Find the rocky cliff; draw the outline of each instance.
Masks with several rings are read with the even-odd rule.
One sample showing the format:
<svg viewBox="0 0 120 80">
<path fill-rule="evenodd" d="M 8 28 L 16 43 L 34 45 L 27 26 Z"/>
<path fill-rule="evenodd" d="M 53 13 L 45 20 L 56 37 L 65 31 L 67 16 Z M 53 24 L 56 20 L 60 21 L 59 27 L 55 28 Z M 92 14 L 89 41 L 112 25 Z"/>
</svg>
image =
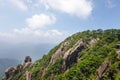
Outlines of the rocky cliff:
<svg viewBox="0 0 120 80">
<path fill-rule="evenodd" d="M 14 67 L 8 67 L 5 71 L 5 78 L 3 79 L 10 80 L 14 80 L 14 78 L 16 75 L 17 74 L 18 74 L 23 71 L 25 71 L 26 79 L 27 80 L 31 80 L 31 72 L 27 71 L 26 69 L 30 67 L 32 64 L 32 60 L 30 56 L 26 56 L 24 60 L 24 63 L 22 64 L 20 64 Z M 21 73 L 21 75 L 22 75 L 22 74 Z"/>
<path fill-rule="evenodd" d="M 13 67 L 9 68 L 5 71 L 6 75 L 6 77 L 2 80 L 119 80 L 120 78 L 120 34 L 120 30 L 115 29 L 105 30 L 97 29 L 99 30 L 88 31 L 90 30 L 77 33 L 69 37 L 64 41 L 62 42 L 57 46 L 51 50 L 48 54 L 43 56 L 43 58 L 39 60 L 32 64 L 31 61 L 31 59 L 28 55 L 25 59 L 23 64 L 16 67 Z"/>
</svg>

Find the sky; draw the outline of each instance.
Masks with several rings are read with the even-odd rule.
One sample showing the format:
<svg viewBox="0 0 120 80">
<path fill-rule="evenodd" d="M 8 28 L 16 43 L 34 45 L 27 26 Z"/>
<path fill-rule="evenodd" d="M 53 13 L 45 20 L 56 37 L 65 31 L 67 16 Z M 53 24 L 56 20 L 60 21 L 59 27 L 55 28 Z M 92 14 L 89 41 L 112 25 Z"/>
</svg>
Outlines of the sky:
<svg viewBox="0 0 120 80">
<path fill-rule="evenodd" d="M 32 56 L 34 60 L 35 60 L 42 56 L 42 55 L 46 53 L 57 44 L 62 41 L 67 37 L 75 33 L 86 30 L 103 29 L 112 29 L 110 28 L 120 29 L 120 0 L 0 0 L 0 58 L 21 58 L 27 55 L 28 55 Z"/>
</svg>

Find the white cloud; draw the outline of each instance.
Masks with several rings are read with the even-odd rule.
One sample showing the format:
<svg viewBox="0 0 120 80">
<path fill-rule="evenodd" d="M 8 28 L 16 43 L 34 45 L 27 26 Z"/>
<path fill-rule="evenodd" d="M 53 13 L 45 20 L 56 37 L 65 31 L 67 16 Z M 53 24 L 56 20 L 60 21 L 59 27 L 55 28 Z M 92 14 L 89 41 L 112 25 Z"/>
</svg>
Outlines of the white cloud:
<svg viewBox="0 0 120 80">
<path fill-rule="evenodd" d="M 53 38 L 51 37 L 58 38 L 63 35 L 63 33 L 55 29 L 51 29 L 53 30 L 48 30 L 50 31 L 45 32 L 44 36 L 47 37 L 48 37 L 51 38 L 49 37 Z"/>
<path fill-rule="evenodd" d="M 14 29 L 14 32 L 19 34 L 30 35 L 37 35 L 42 36 L 46 35 L 47 32 L 49 33 L 53 33 L 54 31 L 56 34 L 57 32 L 57 36 L 58 34 L 57 31 L 55 32 L 55 31 L 55 30 L 52 30 L 48 31 L 44 30 L 45 28 L 49 26 L 54 24 L 56 21 L 56 19 L 54 15 L 39 14 L 36 14 L 34 15 L 30 18 L 26 19 L 27 27 L 26 27 L 19 29 Z"/>
<path fill-rule="evenodd" d="M 56 29 L 48 29 L 47 27 L 51 26 L 51 25 L 55 24 L 56 20 L 56 17 L 53 15 L 40 14 L 36 14 L 31 17 L 26 19 L 26 25 L 27 23 L 26 27 L 24 27 L 20 29 L 13 29 L 13 31 L 11 32 L 0 32 L 0 41 L 7 41 L 11 43 L 13 42 L 14 43 L 26 42 L 35 43 L 57 43 L 64 39 L 66 36 L 67 35 L 63 34 L 64 33 Z"/>
<path fill-rule="evenodd" d="M 40 0 L 40 3 L 43 4 L 44 4 L 44 5 L 47 9 L 51 9 L 58 10 L 62 12 L 67 13 L 73 15 L 75 15 L 81 18 L 87 18 L 91 13 L 93 9 L 92 5 L 92 1 L 90 0 Z"/>
<path fill-rule="evenodd" d="M 28 10 L 28 8 L 24 1 L 25 0 L 9 0 L 10 3 L 14 6 L 24 11 Z"/>
<path fill-rule="evenodd" d="M 47 16 L 49 15 L 42 14 L 38 14 L 40 15 L 33 15 L 30 19 L 29 17 L 26 21 L 28 25 L 29 28 L 36 29 L 43 28 L 44 27 L 55 23 L 56 19 L 53 15 Z"/>
<path fill-rule="evenodd" d="M 36 43 L 34 42 L 39 43 L 57 43 L 63 40 L 66 36 L 67 35 L 63 34 L 64 33 L 60 31 L 55 29 L 47 30 L 36 30 L 26 29 L 18 30 L 20 29 L 15 29 L 14 32 L 15 36 L 16 34 L 17 41 L 28 42 Z"/>
</svg>

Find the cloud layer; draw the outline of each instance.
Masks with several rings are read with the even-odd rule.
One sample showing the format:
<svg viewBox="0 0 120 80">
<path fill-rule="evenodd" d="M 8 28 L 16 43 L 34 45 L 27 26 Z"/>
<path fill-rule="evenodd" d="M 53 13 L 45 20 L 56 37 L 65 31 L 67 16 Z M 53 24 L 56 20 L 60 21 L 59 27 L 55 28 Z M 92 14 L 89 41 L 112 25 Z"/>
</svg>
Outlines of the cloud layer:
<svg viewBox="0 0 120 80">
<path fill-rule="evenodd" d="M 35 7 L 36 4 L 38 7 L 42 6 L 40 7 L 44 7 L 48 10 L 54 10 L 65 13 L 75 16 L 79 17 L 80 18 L 88 18 L 91 14 L 93 10 L 93 7 L 92 0 L 34 0 L 36 1 L 30 0 L 25 0 L 27 1 L 23 0 L 0 0 L 3 2 L 7 2 L 11 3 L 11 5 L 23 11 L 25 11 L 29 10 L 30 6 L 33 7 Z M 111 1 L 110 0 L 106 0 L 110 3 L 108 4 L 111 4 Z M 30 5 L 31 4 L 33 5 Z M 39 5 L 41 6 L 38 6 Z"/>
<path fill-rule="evenodd" d="M 30 0 L 24 1 L 26 0 L 0 0 L 3 2 L 7 2 L 11 4 L 15 7 L 19 9 L 24 11 L 28 11 L 29 13 L 29 4 L 33 4 L 33 5 L 37 3 L 38 4 L 42 7 L 46 7 L 48 13 L 50 9 L 51 10 L 55 10 L 50 12 L 52 13 L 48 15 L 47 14 L 41 13 L 31 14 L 33 15 L 25 20 L 26 26 L 21 26 L 21 28 L 12 29 L 12 31 L 10 32 L 0 32 L 0 36 L 1 40 L 7 39 L 6 40 L 10 39 L 14 41 L 23 41 L 32 40 L 37 41 L 41 40 L 43 42 L 49 41 L 52 42 L 56 42 L 57 40 L 61 41 L 62 40 L 66 37 L 66 33 L 62 32 L 55 28 L 53 29 L 47 28 L 49 27 L 55 24 L 56 24 L 57 19 L 58 18 L 54 16 L 58 14 L 55 14 L 54 11 L 56 11 L 60 12 L 74 16 L 76 16 L 80 18 L 88 18 L 91 14 L 93 9 L 92 2 L 91 0 L 35 0 L 37 1 Z"/>
<path fill-rule="evenodd" d="M 91 0 L 0 0 L 0 6 L 4 9 L 3 11 L 4 16 L 3 17 L 5 20 L 2 21 L 6 22 L 8 18 L 9 19 L 11 20 L 10 24 L 16 24 L 12 26 L 8 25 L 3 27 L 9 28 L 8 27 L 11 29 L 10 30 L 6 29 L 6 33 L 5 31 L 0 31 L 0 42 L 1 46 L 0 51 L 0 57 L 9 57 L 9 58 L 18 56 L 18 58 L 22 57 L 26 55 L 34 56 L 35 58 L 42 55 L 52 47 L 47 44 L 52 44 L 52 45 L 60 42 L 65 39 L 68 35 L 67 32 L 59 30 L 61 26 L 59 22 L 58 17 L 63 17 L 62 15 L 65 14 L 67 14 L 73 17 L 78 17 L 78 19 L 83 19 L 88 18 L 91 14 L 93 9 Z M 10 13 L 5 13 L 4 15 L 4 10 L 7 11 L 10 11 Z M 60 13 L 61 16 L 57 15 L 56 12 Z M 7 19 L 4 18 L 8 17 L 7 18 Z M 22 25 L 22 26 L 19 25 L 23 24 Z M 16 20 L 15 22 L 13 21 Z M 15 26 L 14 28 L 12 27 Z M 40 44 L 42 43 L 43 45 Z M 65 18 L 61 18 L 63 19 Z M 0 26 L 2 26 L 1 24 Z M 55 26 L 56 24 L 56 28 Z M 64 30 L 63 28 L 62 30 Z M 12 18 L 14 19 L 11 19 Z M 55 27 L 52 27 L 53 26 Z M 49 49 L 46 49 L 47 48 Z"/>
<path fill-rule="evenodd" d="M 93 9 L 92 4 L 93 3 L 89 0 L 40 0 L 40 3 L 43 4 L 44 4 L 44 5 L 47 9 L 51 9 L 59 11 L 72 15 L 78 16 L 80 18 L 86 18 L 91 14 Z"/>
<path fill-rule="evenodd" d="M 47 30 L 48 27 L 54 24 L 55 24 L 56 20 L 55 16 L 54 15 L 40 14 L 36 14 L 31 17 L 26 19 L 26 25 L 27 23 L 26 27 L 24 27 L 20 29 L 13 29 L 12 32 L 0 32 L 0 37 L 2 41 L 5 41 L 10 40 L 12 43 L 12 41 L 15 42 L 20 42 L 18 41 L 25 42 L 31 42 L 35 43 L 33 42 L 44 43 L 55 43 L 60 41 L 65 38 L 65 34 L 63 34 L 63 32 L 58 31 L 60 30 L 54 29 L 49 29 Z"/>
</svg>

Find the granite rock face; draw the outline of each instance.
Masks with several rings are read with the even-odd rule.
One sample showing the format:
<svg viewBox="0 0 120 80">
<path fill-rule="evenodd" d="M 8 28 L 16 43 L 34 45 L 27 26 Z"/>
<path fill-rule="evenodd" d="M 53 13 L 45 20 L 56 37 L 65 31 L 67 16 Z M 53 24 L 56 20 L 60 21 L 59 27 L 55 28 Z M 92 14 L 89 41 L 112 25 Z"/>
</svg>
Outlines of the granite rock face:
<svg viewBox="0 0 120 80">
<path fill-rule="evenodd" d="M 21 73 L 19 72 L 24 71 L 31 66 L 32 62 L 32 60 L 30 56 L 26 56 L 24 60 L 24 63 L 22 64 L 20 64 L 14 67 L 8 67 L 5 71 L 5 80 L 14 80 L 14 76 L 18 73 Z M 30 76 L 31 76 L 30 72 L 26 71 L 26 80 L 31 80 Z"/>
<path fill-rule="evenodd" d="M 109 30 L 103 31 L 99 29 L 100 30 L 90 31 L 86 31 L 75 34 L 70 37 L 69 37 L 64 41 L 54 48 L 47 54 L 49 55 L 44 55 L 43 58 L 42 58 L 38 60 L 33 64 L 32 65 L 32 60 L 30 56 L 26 56 L 24 60 L 23 64 L 16 67 L 11 67 L 6 70 L 6 78 L 8 78 L 4 80 L 120 80 L 120 42 L 118 34 L 120 34 L 120 30 L 116 31 L 117 30 Z"/>
<path fill-rule="evenodd" d="M 28 71 L 27 70 L 25 74 L 26 76 L 26 80 L 31 80 L 32 73 Z"/>
<path fill-rule="evenodd" d="M 30 56 L 26 56 L 24 61 L 23 68 L 24 69 L 29 68 L 32 63 L 32 60 Z"/>
</svg>

